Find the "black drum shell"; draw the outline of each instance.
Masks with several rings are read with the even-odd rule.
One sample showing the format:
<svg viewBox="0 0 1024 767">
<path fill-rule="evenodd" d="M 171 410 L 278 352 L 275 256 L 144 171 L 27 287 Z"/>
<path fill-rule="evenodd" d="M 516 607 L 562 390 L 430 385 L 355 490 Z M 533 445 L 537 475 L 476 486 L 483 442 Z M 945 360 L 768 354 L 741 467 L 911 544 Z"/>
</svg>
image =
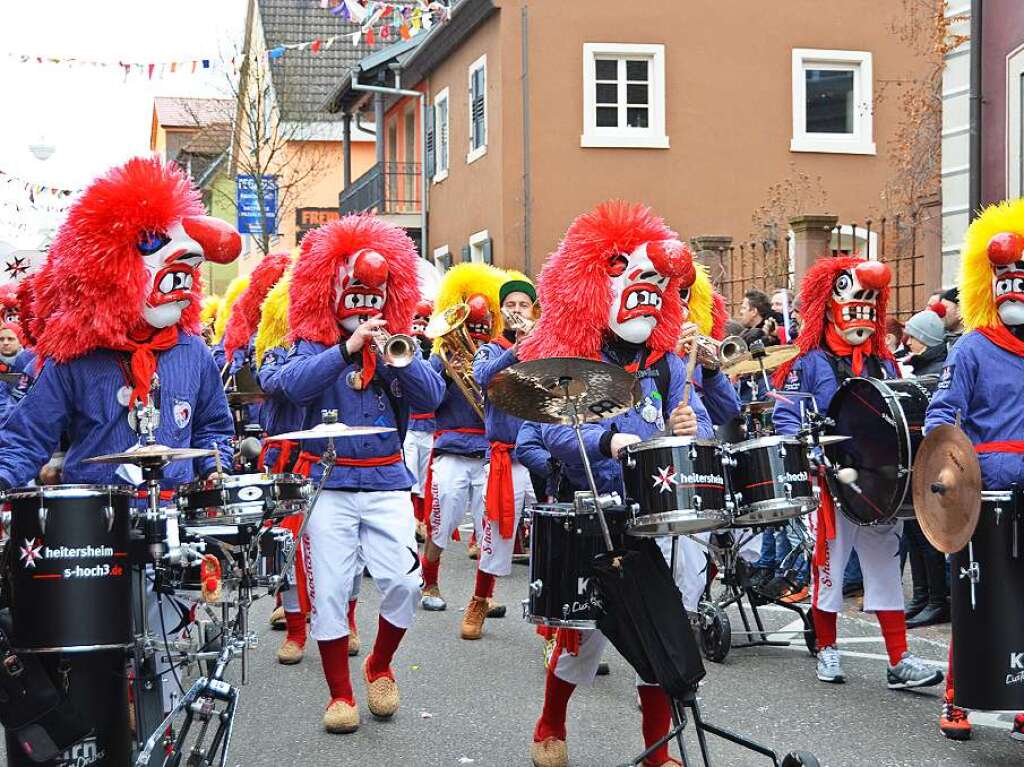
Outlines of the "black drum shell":
<svg viewBox="0 0 1024 767">
<path fill-rule="evenodd" d="M 299 474 L 268 475 L 258 474 L 247 474 L 227 477 L 195 481 L 181 486 L 178 490 L 177 501 L 183 521 L 190 526 L 243 524 L 282 519 L 300 509 L 308 498 L 308 481 Z"/>
<path fill-rule="evenodd" d="M 12 644 L 17 650 L 40 652 L 55 651 L 82 652 L 100 648 L 128 647 L 132 642 L 130 565 L 128 556 L 130 529 L 130 489 L 115 487 L 58 485 L 41 488 L 21 488 L 10 491 L 12 552 L 10 574 L 12 621 Z M 72 556 L 51 558 L 47 555 L 60 547 L 79 551 Z M 40 524 L 41 509 L 45 509 L 45 525 Z M 96 556 L 81 552 L 91 546 Z"/>
<path fill-rule="evenodd" d="M 1020 537 L 1021 547 L 1018 558 L 1012 556 L 1014 516 L 1012 494 L 1007 491 L 999 501 L 986 492 L 977 526 L 970 545 L 951 556 L 952 643 L 955 704 L 963 708 L 993 711 L 1024 712 L 1024 604 L 1017 589 L 1024 581 L 1024 534 Z M 979 567 L 980 580 L 974 587 L 975 605 L 972 609 L 970 577 L 960 577 L 970 566 L 970 548 Z"/>
<path fill-rule="evenodd" d="M 735 505 L 735 522 L 739 524 L 769 524 L 811 512 L 817 505 L 807 453 L 800 441 L 792 437 L 771 436 L 746 441 L 729 446 L 728 472 Z"/>
<path fill-rule="evenodd" d="M 596 513 L 577 514 L 573 503 L 535 505 L 530 511 L 530 591 L 527 609 L 527 619 L 534 624 L 567 628 L 596 628 L 596 617 L 590 604 L 587 589 L 587 581 L 593 575 L 592 562 L 596 556 L 607 551 Z M 619 510 L 604 512 L 614 545 L 617 549 L 624 543 L 625 513 Z"/>
</svg>

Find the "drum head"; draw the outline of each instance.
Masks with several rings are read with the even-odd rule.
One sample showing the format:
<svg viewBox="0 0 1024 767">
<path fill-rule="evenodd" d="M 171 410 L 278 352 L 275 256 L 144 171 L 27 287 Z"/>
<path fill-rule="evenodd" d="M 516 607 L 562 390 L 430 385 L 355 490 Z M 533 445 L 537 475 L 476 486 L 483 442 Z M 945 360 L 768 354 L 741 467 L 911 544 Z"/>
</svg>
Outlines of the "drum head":
<svg viewBox="0 0 1024 767">
<path fill-rule="evenodd" d="M 842 385 L 831 402 L 827 415 L 836 423 L 829 433 L 852 438 L 828 447 L 824 451 L 837 468 L 851 467 L 857 471 L 857 479 L 853 484 L 832 483 L 847 516 L 862 524 L 889 521 L 904 503 L 910 485 L 911 445 L 909 428 L 895 394 L 884 382 L 873 379 L 851 378 Z"/>
</svg>

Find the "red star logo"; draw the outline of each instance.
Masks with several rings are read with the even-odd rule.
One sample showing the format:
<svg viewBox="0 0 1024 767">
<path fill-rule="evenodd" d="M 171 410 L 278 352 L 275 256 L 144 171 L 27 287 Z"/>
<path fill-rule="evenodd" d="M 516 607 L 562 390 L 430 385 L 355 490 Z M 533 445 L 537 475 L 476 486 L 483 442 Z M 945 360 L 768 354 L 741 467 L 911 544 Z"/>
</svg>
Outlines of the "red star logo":
<svg viewBox="0 0 1024 767">
<path fill-rule="evenodd" d="M 20 560 L 25 563 L 25 568 L 35 568 L 37 560 L 42 559 L 42 553 L 43 543 L 41 539 L 25 539 L 25 545 L 20 548 Z"/>
<path fill-rule="evenodd" d="M 671 491 L 676 484 L 676 480 L 674 466 L 670 466 L 658 469 L 658 475 L 652 475 L 655 488 L 662 492 Z"/>
</svg>

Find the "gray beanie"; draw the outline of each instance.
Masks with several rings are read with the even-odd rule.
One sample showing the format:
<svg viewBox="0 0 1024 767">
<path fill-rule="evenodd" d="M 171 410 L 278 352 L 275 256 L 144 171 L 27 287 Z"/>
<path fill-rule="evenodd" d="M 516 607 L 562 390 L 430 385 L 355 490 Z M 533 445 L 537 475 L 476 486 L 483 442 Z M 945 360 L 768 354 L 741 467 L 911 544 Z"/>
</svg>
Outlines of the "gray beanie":
<svg viewBox="0 0 1024 767">
<path fill-rule="evenodd" d="M 912 316 L 906 323 L 904 333 L 913 337 L 929 347 L 935 346 L 945 342 L 945 332 L 943 320 L 934 312 L 929 309 L 920 312 Z"/>
</svg>

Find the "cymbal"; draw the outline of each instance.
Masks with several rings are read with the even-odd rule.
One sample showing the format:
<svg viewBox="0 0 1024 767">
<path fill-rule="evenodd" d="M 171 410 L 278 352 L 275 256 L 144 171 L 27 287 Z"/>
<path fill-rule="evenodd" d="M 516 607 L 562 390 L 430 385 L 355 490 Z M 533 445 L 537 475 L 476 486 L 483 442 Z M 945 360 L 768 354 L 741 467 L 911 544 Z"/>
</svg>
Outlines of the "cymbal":
<svg viewBox="0 0 1024 767">
<path fill-rule="evenodd" d="M 229 405 L 241 406 L 262 403 L 266 398 L 263 392 L 259 391 L 237 391 L 235 392 L 227 392 L 226 397 Z"/>
<path fill-rule="evenodd" d="M 490 403 L 514 416 L 539 423 L 572 424 L 574 412 L 582 423 L 592 423 L 616 416 L 629 410 L 639 399 L 639 385 L 634 375 L 615 365 L 583 358 L 564 357 L 543 359 L 517 363 L 496 376 L 489 386 L 487 392 Z"/>
<path fill-rule="evenodd" d="M 133 450 L 119 453 L 107 454 L 85 459 L 82 463 L 112 463 L 119 464 L 124 463 L 142 465 L 164 464 L 177 461 L 213 456 L 216 452 L 212 449 L 172 448 L 158 444 L 153 444 L 140 447 Z"/>
<path fill-rule="evenodd" d="M 975 530 L 980 513 L 982 484 L 979 464 L 973 445 L 961 429 L 953 425 L 943 424 L 931 430 L 918 447 L 912 471 L 913 501 L 918 522 L 927 539 L 940 551 L 949 554 L 959 551 L 969 542 Z"/>
<path fill-rule="evenodd" d="M 797 357 L 801 350 L 795 345 L 768 346 L 763 357 L 757 358 L 751 353 L 747 352 L 723 363 L 721 367 L 722 372 L 731 375 L 746 375 L 760 373 L 762 369 L 766 372 L 770 372 Z"/>
<path fill-rule="evenodd" d="M 745 403 L 742 405 L 741 409 L 755 415 L 759 415 L 770 411 L 774 409 L 776 403 L 775 400 L 762 400 L 760 401 L 753 401 Z"/>
<path fill-rule="evenodd" d="M 321 423 L 312 428 L 278 435 L 272 435 L 271 439 L 288 439 L 297 440 L 356 437 L 393 432 L 398 430 L 393 427 L 365 426 L 351 426 L 341 423 Z"/>
<path fill-rule="evenodd" d="M 853 437 L 845 435 L 823 435 L 819 437 L 818 445 L 819 444 L 824 447 L 850 440 Z M 809 441 L 808 444 L 816 444 Z"/>
</svg>

